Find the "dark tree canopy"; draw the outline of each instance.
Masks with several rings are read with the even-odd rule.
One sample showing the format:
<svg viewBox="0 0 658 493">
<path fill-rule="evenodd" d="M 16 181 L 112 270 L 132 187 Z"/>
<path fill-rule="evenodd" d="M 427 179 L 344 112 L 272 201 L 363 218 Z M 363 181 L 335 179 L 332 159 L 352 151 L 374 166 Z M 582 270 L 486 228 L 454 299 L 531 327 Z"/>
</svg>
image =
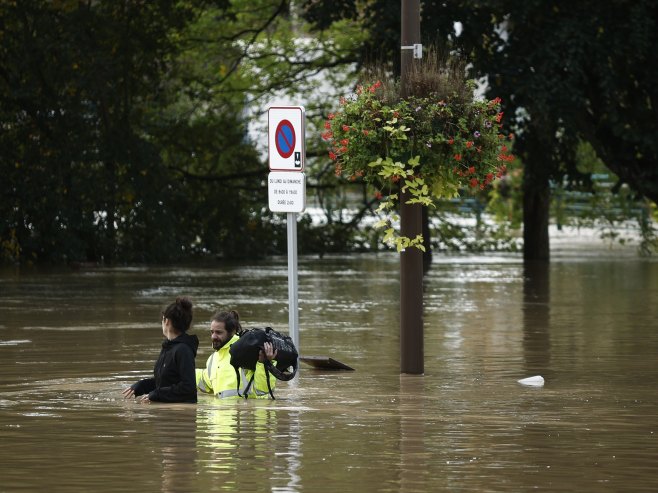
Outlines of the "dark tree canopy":
<svg viewBox="0 0 658 493">
<path fill-rule="evenodd" d="M 164 261 L 184 258 L 191 253 L 238 256 L 281 250 L 281 234 L 266 207 L 265 161 L 247 132 L 255 102 L 291 88 L 305 87 L 312 95 L 314 79 L 322 68 L 339 67 L 323 73 L 325 78 L 373 63 L 383 63 L 389 70 L 399 71 L 400 1 L 310 0 L 292 5 L 286 0 L 202 0 L 137 2 L 126 0 L 0 1 L 0 261 Z M 487 76 L 490 97 L 503 97 L 506 123 L 518 134 L 514 150 L 524 161 L 524 205 L 526 251 L 546 257 L 550 180 L 586 180 L 575 168 L 575 151 L 582 142 L 589 143 L 608 168 L 640 194 L 658 202 L 658 91 L 655 82 L 658 78 L 658 4 L 653 0 L 582 1 L 502 0 L 491 2 L 471 0 L 422 1 L 422 43 L 461 53 L 471 64 L 473 76 Z M 300 44 L 293 23 L 300 13 L 316 30 Z M 323 113 L 322 101 L 307 105 L 308 115 Z"/>
<path fill-rule="evenodd" d="M 10 233 L 20 241 L 23 259 L 60 260 L 60 256 L 95 259 L 102 257 L 112 260 L 117 253 L 117 236 L 130 227 L 117 221 L 119 214 L 138 224 L 133 241 L 148 242 L 156 239 L 136 231 L 151 226 L 149 221 L 158 221 L 158 194 L 141 194 L 153 184 L 159 189 L 163 186 L 156 149 L 140 135 L 139 122 L 144 102 L 153 98 L 166 70 L 165 56 L 173 50 L 169 33 L 182 27 L 191 14 L 191 9 L 165 2 L 28 2 L 3 2 L 0 8 L 0 81 L 1 115 L 0 153 L 3 178 L 2 222 L 1 237 L 6 238 Z M 148 252 L 148 244 L 139 247 Z"/>
<path fill-rule="evenodd" d="M 218 47 L 225 59 L 204 60 L 202 46 L 190 51 L 191 28 L 206 14 L 215 23 L 225 23 L 236 16 L 226 11 L 232 5 L 228 1 L 140 2 L 114 0 L 43 2 L 0 2 L 0 172 L 3 184 L 0 205 L 0 259 L 27 261 L 163 261 L 184 258 L 196 250 L 236 256 L 265 251 L 274 241 L 240 242 L 245 238 L 258 239 L 264 234 L 259 203 L 266 203 L 260 180 L 262 161 L 245 137 L 244 98 L 238 91 L 218 98 L 212 84 L 221 77 L 218 68 L 231 65 L 236 54 Z M 200 76 L 191 81 L 190 74 L 202 65 L 215 78 L 209 85 Z"/>
<path fill-rule="evenodd" d="M 548 258 L 548 212 L 550 180 L 583 180 L 575 166 L 575 151 L 581 141 L 590 143 L 608 168 L 641 195 L 658 203 L 658 87 L 655 82 L 658 75 L 658 3 L 652 0 L 581 1 L 503 0 L 488 2 L 473 0 L 421 1 L 421 35 L 425 45 L 431 44 L 460 53 L 471 63 L 473 76 L 487 76 L 489 97 L 503 97 L 506 115 L 505 120 L 517 133 L 515 152 L 524 162 L 524 233 L 526 257 Z M 333 1 L 306 2 L 308 18 L 321 27 L 326 20 L 337 16 L 362 17 L 371 37 L 368 46 L 362 53 L 362 60 L 373 59 L 369 49 L 379 49 L 380 58 L 396 68 L 399 58 L 399 1 L 388 0 L 364 3 L 343 0 L 339 9 L 332 10 Z"/>
</svg>

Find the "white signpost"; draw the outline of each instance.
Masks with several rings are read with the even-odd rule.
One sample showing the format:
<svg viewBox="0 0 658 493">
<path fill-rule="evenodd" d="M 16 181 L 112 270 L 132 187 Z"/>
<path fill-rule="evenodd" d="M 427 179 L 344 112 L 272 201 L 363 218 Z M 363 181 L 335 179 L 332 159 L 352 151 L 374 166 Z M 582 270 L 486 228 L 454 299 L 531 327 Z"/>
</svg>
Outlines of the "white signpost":
<svg viewBox="0 0 658 493">
<path fill-rule="evenodd" d="M 268 178 L 268 193 L 269 209 L 273 212 L 283 212 L 292 213 L 303 212 L 305 209 L 305 173 L 277 172 L 270 172 Z"/>
<path fill-rule="evenodd" d="M 305 211 L 306 186 L 304 170 L 305 158 L 305 111 L 303 107 L 270 107 L 268 111 L 268 147 L 269 155 L 268 196 L 269 209 L 273 212 L 287 212 L 288 277 L 289 307 L 289 334 L 299 352 L 298 288 L 297 279 L 297 213 Z"/>
<path fill-rule="evenodd" d="M 304 170 L 305 152 L 305 111 L 303 107 L 270 107 L 268 111 L 268 135 L 269 165 L 270 171 L 293 171 L 300 172 Z"/>
</svg>

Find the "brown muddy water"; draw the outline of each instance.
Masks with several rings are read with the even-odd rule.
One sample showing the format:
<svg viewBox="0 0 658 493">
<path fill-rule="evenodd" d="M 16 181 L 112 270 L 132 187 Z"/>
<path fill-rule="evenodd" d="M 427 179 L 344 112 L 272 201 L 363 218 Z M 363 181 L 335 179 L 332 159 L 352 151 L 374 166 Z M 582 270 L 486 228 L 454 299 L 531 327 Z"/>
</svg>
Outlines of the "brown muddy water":
<svg viewBox="0 0 658 493">
<path fill-rule="evenodd" d="M 247 326 L 269 325 L 287 331 L 287 259 L 278 257 L 258 264 L 203 267 L 91 269 L 78 271 L 8 270 L 0 272 L 0 491 L 115 492 L 133 491 L 196 492 L 237 491 L 309 492 L 550 491 L 658 491 L 658 330 L 658 259 L 639 259 L 634 252 L 601 250 L 555 251 L 549 268 L 525 269 L 518 255 L 437 256 L 425 286 L 425 376 L 399 375 L 399 263 L 396 255 L 299 258 L 300 342 L 301 354 L 331 356 L 357 369 L 353 372 L 325 372 L 303 367 L 295 381 L 278 383 L 275 401 L 220 401 L 201 395 L 197 405 L 142 405 L 120 398 L 122 388 L 151 372 L 161 341 L 160 309 L 178 295 L 189 295 L 195 303 L 194 331 L 203 342 L 196 362 L 202 366 L 210 353 L 208 317 L 219 307 L 238 308 Z M 535 375 L 544 376 L 544 387 L 522 386 L 516 380 Z"/>
</svg>

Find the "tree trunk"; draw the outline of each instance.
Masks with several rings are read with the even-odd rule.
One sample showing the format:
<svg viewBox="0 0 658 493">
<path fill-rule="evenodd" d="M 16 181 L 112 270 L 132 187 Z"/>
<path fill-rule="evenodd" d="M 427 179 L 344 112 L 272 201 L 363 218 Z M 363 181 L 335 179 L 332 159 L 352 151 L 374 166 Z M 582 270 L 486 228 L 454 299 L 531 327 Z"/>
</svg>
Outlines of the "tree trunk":
<svg viewBox="0 0 658 493">
<path fill-rule="evenodd" d="M 545 148 L 539 141 L 544 139 L 529 136 L 528 149 L 524 171 L 523 192 L 523 253 L 524 261 L 531 261 L 550 262 L 549 226 L 550 192 L 549 174 L 551 165 L 550 159 L 547 155 Z"/>
</svg>

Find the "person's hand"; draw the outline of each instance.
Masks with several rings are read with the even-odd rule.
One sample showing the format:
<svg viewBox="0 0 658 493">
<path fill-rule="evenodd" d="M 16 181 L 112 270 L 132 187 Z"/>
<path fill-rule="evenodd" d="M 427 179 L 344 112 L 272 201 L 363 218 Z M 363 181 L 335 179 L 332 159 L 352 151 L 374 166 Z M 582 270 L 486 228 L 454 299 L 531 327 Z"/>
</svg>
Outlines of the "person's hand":
<svg viewBox="0 0 658 493">
<path fill-rule="evenodd" d="M 271 360 L 275 359 L 277 354 L 277 350 L 273 348 L 273 345 L 269 342 L 264 342 L 264 349 L 261 349 L 259 353 L 259 362 L 263 363 L 266 360 Z"/>
<path fill-rule="evenodd" d="M 138 398 L 137 397 L 137 402 L 139 402 L 141 404 L 150 404 L 151 402 L 151 401 L 148 396 L 148 394 L 146 394 L 142 396 Z"/>
<path fill-rule="evenodd" d="M 135 396 L 134 390 L 132 387 L 128 387 L 122 391 L 122 395 L 123 395 L 125 399 L 127 399 Z"/>
</svg>

